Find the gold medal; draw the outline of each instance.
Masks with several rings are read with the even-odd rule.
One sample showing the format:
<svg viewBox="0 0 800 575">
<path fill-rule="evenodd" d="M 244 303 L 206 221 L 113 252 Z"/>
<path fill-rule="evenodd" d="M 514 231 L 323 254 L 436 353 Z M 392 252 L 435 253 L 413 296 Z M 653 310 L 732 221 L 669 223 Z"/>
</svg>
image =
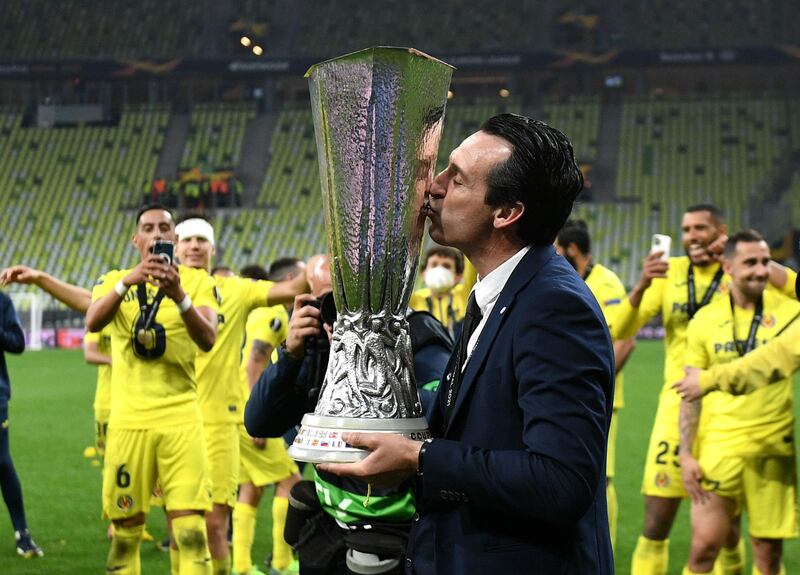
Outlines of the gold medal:
<svg viewBox="0 0 800 575">
<path fill-rule="evenodd" d="M 154 338 L 152 330 L 139 329 L 137 333 L 137 341 L 141 344 L 147 349 L 152 349 L 154 342 Z"/>
</svg>

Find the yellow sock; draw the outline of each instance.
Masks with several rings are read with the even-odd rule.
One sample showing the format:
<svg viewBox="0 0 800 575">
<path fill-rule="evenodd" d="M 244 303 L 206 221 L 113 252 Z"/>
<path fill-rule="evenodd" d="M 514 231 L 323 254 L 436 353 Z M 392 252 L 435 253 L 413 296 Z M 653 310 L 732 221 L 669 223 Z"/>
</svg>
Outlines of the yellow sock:
<svg viewBox="0 0 800 575">
<path fill-rule="evenodd" d="M 682 575 L 709 575 L 697 572 L 691 571 L 687 566 L 682 570 Z"/>
<path fill-rule="evenodd" d="M 735 548 L 728 548 L 722 547 L 715 563 L 714 572 L 720 575 L 742 575 L 744 571 L 744 540 L 740 538 Z"/>
<path fill-rule="evenodd" d="M 234 507 L 233 514 L 233 571 L 236 573 L 250 573 L 252 566 L 251 555 L 251 551 L 254 539 L 257 513 L 257 508 L 242 502 L 237 502 Z"/>
<path fill-rule="evenodd" d="M 272 528 L 273 546 L 273 553 L 271 567 L 277 570 L 282 570 L 289 566 L 292 562 L 293 558 L 291 546 L 285 541 L 284 534 L 288 509 L 288 498 L 275 496 L 273 500 L 272 509 L 272 514 L 273 524 Z"/>
<path fill-rule="evenodd" d="M 212 575 L 211 559 L 208 545 L 205 521 L 202 515 L 198 514 L 177 517 L 172 519 L 172 529 L 179 551 L 180 575 Z"/>
<path fill-rule="evenodd" d="M 178 549 L 170 546 L 169 550 L 170 558 L 170 575 L 180 575 L 180 554 Z"/>
<path fill-rule="evenodd" d="M 618 503 L 616 491 L 613 482 L 611 478 L 607 478 L 607 502 L 610 536 L 613 551 L 615 549 L 617 530 L 618 507 Z"/>
<path fill-rule="evenodd" d="M 116 575 L 140 575 L 141 571 L 140 556 L 140 552 L 141 534 L 144 528 L 143 524 L 133 527 L 114 526 L 110 550 L 107 559 L 107 573 L 113 572 Z"/>
<path fill-rule="evenodd" d="M 216 559 L 212 558 L 212 569 L 213 575 L 230 575 L 231 569 L 231 563 L 230 554 L 223 559 Z"/>
<path fill-rule="evenodd" d="M 669 551 L 669 538 L 662 541 L 652 540 L 640 535 L 632 557 L 631 575 L 666 575 L 668 565 Z"/>
</svg>

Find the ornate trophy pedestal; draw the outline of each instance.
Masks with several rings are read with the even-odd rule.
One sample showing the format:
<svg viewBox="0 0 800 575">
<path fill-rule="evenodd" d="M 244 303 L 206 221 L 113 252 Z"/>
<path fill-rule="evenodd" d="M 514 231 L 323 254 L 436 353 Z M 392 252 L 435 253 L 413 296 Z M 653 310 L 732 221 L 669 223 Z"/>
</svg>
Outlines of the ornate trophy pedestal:
<svg viewBox="0 0 800 575">
<path fill-rule="evenodd" d="M 343 417 L 320 416 L 309 413 L 304 416 L 301 429 L 288 451 L 289 455 L 293 460 L 318 463 L 323 462 L 347 463 L 359 461 L 368 455 L 367 451 L 347 445 L 341 438 L 342 433 L 349 432 L 387 433 L 398 433 L 410 439 L 419 441 L 430 438 L 427 422 L 424 417 L 409 419 L 374 419 Z"/>
</svg>

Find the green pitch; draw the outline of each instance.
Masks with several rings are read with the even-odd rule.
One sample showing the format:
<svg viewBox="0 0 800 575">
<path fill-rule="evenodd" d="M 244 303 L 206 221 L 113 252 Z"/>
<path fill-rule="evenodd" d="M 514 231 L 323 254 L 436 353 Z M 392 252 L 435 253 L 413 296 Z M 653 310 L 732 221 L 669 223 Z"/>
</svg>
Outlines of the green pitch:
<svg viewBox="0 0 800 575">
<path fill-rule="evenodd" d="M 101 519 L 101 473 L 96 461 L 83 456 L 84 449 L 93 444 L 93 401 L 95 370 L 83 362 L 82 353 L 73 351 L 27 352 L 21 357 L 8 356 L 13 394 L 10 411 L 11 450 L 22 482 L 28 519 L 34 537 L 45 552 L 45 558 L 24 560 L 16 556 L 12 531 L 5 508 L 0 509 L 0 572 L 4 575 L 31 575 L 45 573 L 72 575 L 102 572 L 107 551 L 106 525 Z M 617 573 L 629 574 L 630 557 L 642 524 L 643 506 L 639 492 L 643 462 L 661 380 L 663 355 L 661 343 L 640 342 L 626 369 L 626 406 L 621 413 L 618 443 L 616 483 L 620 508 L 617 557 Z M 670 574 L 680 574 L 688 549 L 688 505 L 683 505 L 671 538 Z M 253 555 L 254 564 L 263 567 L 262 560 L 271 548 L 270 496 L 265 496 L 260 509 Z M 168 573 L 168 555 L 157 550 L 153 543 L 142 543 L 142 571 L 146 574 Z M 787 573 L 800 573 L 800 541 L 794 540 L 785 545 L 784 556 Z M 166 535 L 163 513 L 156 508 L 148 520 L 148 528 L 158 541 Z M 745 573 L 750 573 L 750 549 Z"/>
</svg>

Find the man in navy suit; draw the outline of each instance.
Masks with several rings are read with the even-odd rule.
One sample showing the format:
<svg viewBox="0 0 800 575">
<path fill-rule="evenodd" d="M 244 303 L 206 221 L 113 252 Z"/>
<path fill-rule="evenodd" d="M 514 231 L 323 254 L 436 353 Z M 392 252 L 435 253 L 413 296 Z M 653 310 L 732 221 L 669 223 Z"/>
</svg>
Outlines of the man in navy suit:
<svg viewBox="0 0 800 575">
<path fill-rule="evenodd" d="M 358 477 L 372 483 L 392 483 L 416 475 L 418 511 L 409 541 L 405 572 L 421 574 L 521 573 L 603 575 L 614 573 L 605 499 L 606 440 L 613 404 L 614 356 L 606 325 L 595 299 L 569 263 L 555 253 L 552 244 L 583 185 L 570 142 L 559 131 L 522 116 L 504 114 L 490 119 L 451 153 L 448 167 L 433 180 L 425 208 L 430 221 L 430 235 L 436 242 L 462 250 L 475 266 L 480 277 L 470 297 L 461 341 L 451 357 L 428 420 L 434 439 L 419 443 L 397 435 L 352 433 L 345 440 L 372 452 L 360 463 L 319 465 L 326 471 Z"/>
</svg>

